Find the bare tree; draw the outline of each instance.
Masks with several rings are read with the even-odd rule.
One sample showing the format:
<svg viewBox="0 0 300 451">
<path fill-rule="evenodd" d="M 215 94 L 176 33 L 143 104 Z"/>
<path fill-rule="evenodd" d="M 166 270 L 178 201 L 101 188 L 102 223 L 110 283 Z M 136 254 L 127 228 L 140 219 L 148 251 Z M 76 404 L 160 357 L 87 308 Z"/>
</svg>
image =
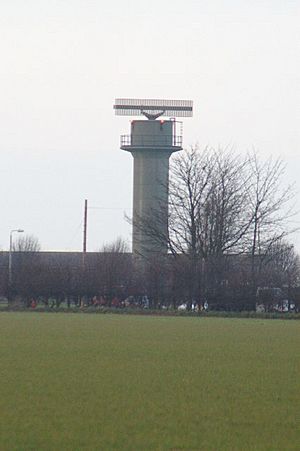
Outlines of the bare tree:
<svg viewBox="0 0 300 451">
<path fill-rule="evenodd" d="M 38 239 L 33 235 L 24 235 L 26 236 L 21 236 L 13 243 L 12 250 L 15 252 L 37 252 L 41 250 L 41 246 Z"/>
<path fill-rule="evenodd" d="M 261 258 L 260 281 L 269 286 L 274 287 L 286 288 L 289 293 L 291 289 L 299 285 L 300 279 L 300 262 L 299 255 L 296 253 L 293 245 L 285 241 L 281 240 L 282 241 L 277 241 L 268 249 L 268 253 Z"/>
<path fill-rule="evenodd" d="M 251 176 L 251 182 L 248 189 L 247 204 L 252 218 L 248 236 L 248 247 L 250 251 L 252 259 L 252 280 L 253 290 L 255 293 L 257 286 L 257 282 L 261 266 L 256 264 L 257 256 L 269 255 L 276 242 L 281 243 L 283 238 L 292 232 L 288 223 L 295 213 L 294 207 L 291 202 L 295 195 L 293 185 L 284 183 L 285 165 L 281 159 L 275 160 L 271 157 L 264 161 L 260 160 L 256 151 L 249 155 L 248 165 L 248 169 Z"/>
<path fill-rule="evenodd" d="M 27 235 L 20 237 L 14 242 L 12 247 L 14 264 L 13 265 L 13 286 L 10 288 L 15 295 L 20 295 L 24 298 L 24 303 L 29 305 L 30 298 L 39 295 L 38 290 L 39 280 L 42 270 L 38 253 L 41 247 L 37 238 L 32 235 Z"/>
<path fill-rule="evenodd" d="M 117 237 L 115 240 L 109 243 L 104 244 L 101 249 L 100 252 L 122 253 L 129 252 L 129 248 L 127 242 L 121 237 Z"/>
<path fill-rule="evenodd" d="M 247 160 L 236 154 L 229 149 L 215 151 L 207 148 L 201 152 L 196 148 L 192 148 L 174 159 L 171 168 L 170 198 L 169 245 L 173 254 L 184 254 L 188 257 L 190 278 L 189 289 L 191 298 L 205 297 L 208 286 L 215 286 L 221 283 L 222 279 L 223 264 L 222 260 L 224 255 L 230 252 L 242 252 L 244 248 L 243 239 L 250 226 L 251 218 L 247 209 L 245 209 L 247 188 L 249 183 L 249 178 L 247 174 Z"/>
</svg>

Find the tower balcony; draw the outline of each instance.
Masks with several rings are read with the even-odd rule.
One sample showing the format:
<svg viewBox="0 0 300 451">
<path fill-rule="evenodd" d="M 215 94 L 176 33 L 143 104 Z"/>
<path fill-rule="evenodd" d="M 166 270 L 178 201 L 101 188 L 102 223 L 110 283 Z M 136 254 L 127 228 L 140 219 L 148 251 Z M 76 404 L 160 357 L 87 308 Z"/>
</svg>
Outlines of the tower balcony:
<svg viewBox="0 0 300 451">
<path fill-rule="evenodd" d="M 121 135 L 120 144 L 121 149 L 126 150 L 132 150 L 135 148 L 142 148 L 149 149 L 153 148 L 157 149 L 162 148 L 162 149 L 167 148 L 172 151 L 174 151 L 182 149 L 182 144 L 183 140 L 181 135 L 175 135 L 171 134 L 167 135 L 155 135 L 151 134 L 137 135 L 130 134 L 126 135 Z"/>
</svg>

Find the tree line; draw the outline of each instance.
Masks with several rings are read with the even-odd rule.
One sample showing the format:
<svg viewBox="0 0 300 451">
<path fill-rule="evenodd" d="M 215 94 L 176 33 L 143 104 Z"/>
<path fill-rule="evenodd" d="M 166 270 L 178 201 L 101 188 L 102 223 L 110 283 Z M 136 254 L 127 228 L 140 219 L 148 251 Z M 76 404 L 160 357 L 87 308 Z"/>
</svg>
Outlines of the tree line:
<svg viewBox="0 0 300 451">
<path fill-rule="evenodd" d="M 22 237 L 14 244 L 14 253 L 20 255 L 14 265 L 13 292 L 28 299 L 32 296 L 54 296 L 58 298 L 104 295 L 109 301 L 115 297 L 141 296 L 147 294 L 153 305 L 168 304 L 177 305 L 182 302 L 202 304 L 206 301 L 217 308 L 252 308 L 257 300 L 258 288 L 280 288 L 286 297 L 296 296 L 300 275 L 299 257 L 293 246 L 288 240 L 290 234 L 297 229 L 291 224 L 295 213 L 293 203 L 295 195 L 294 186 L 286 182 L 285 166 L 282 160 L 270 158 L 263 160 L 255 150 L 245 156 L 228 149 L 200 149 L 196 146 L 175 155 L 170 163 L 168 233 L 163 237 L 159 224 L 163 219 L 159 211 L 150 211 L 147 217 L 138 218 L 136 226 L 141 228 L 151 240 L 168 246 L 168 255 L 148 254 L 137 258 L 131 255 L 122 238 L 106 245 L 92 259 L 87 255 L 85 260 L 81 257 L 71 264 L 58 257 L 54 263 L 42 258 L 38 241 L 33 237 Z M 8 293 L 6 267 L 1 267 L 0 286 L 2 293 Z"/>
</svg>

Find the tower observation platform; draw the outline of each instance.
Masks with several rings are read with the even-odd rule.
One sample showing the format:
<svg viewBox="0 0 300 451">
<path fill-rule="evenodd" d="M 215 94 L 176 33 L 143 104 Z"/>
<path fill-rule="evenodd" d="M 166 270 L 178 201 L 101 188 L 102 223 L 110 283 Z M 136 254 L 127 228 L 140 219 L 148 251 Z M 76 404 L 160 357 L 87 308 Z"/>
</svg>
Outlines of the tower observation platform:
<svg viewBox="0 0 300 451">
<path fill-rule="evenodd" d="M 121 135 L 120 149 L 130 152 L 134 158 L 133 177 L 133 209 L 132 222 L 133 226 L 132 239 L 132 249 L 135 256 L 148 257 L 157 254 L 167 254 L 168 220 L 168 195 L 169 173 L 169 159 L 172 153 L 182 150 L 182 123 L 176 121 L 174 117 L 191 117 L 193 108 L 192 101 L 178 100 L 130 99 L 116 99 L 114 107 L 116 115 L 145 116 L 147 120 L 132 120 L 130 134 Z M 172 118 L 163 119 L 164 115 Z M 155 222 L 155 232 L 152 226 Z"/>
<path fill-rule="evenodd" d="M 155 120 L 151 121 L 139 120 L 135 120 L 131 122 L 131 134 L 127 135 L 121 135 L 121 140 L 120 145 L 121 149 L 126 150 L 131 152 L 139 148 L 151 149 L 151 148 L 175 152 L 182 149 L 182 134 L 176 134 L 176 124 L 178 128 L 178 123 L 173 120 Z M 182 128 L 180 123 L 180 129 Z"/>
</svg>

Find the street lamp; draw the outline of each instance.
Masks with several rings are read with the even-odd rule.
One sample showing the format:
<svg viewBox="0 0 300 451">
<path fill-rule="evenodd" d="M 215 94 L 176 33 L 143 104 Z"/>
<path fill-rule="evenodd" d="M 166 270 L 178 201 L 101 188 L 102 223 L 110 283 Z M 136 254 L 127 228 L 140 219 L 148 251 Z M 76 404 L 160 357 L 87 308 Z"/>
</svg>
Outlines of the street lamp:
<svg viewBox="0 0 300 451">
<path fill-rule="evenodd" d="M 10 231 L 10 237 L 9 256 L 9 262 L 8 269 L 9 293 L 10 295 L 10 291 L 12 284 L 12 251 L 13 237 L 13 233 L 18 232 L 16 233 L 21 233 L 25 231 L 22 229 L 15 229 Z"/>
</svg>

